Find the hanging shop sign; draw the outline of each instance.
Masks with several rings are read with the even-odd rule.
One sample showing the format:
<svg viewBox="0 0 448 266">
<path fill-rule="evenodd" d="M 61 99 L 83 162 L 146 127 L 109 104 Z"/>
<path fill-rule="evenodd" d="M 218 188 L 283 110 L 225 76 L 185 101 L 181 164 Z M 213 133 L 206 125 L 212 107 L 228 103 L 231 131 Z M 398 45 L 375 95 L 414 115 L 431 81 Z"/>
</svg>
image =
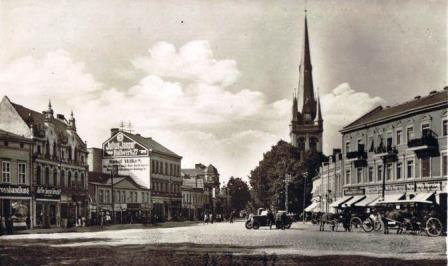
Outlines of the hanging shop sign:
<svg viewBox="0 0 448 266">
<path fill-rule="evenodd" d="M 30 189 L 28 186 L 20 185 L 12 185 L 0 184 L 0 196 L 6 196 L 25 197 L 29 197 L 30 195 Z"/>
<path fill-rule="evenodd" d="M 148 150 L 133 140 L 121 133 L 118 133 L 115 137 L 111 139 L 103 145 L 104 156 L 118 157 L 141 156 L 148 156 Z"/>
<path fill-rule="evenodd" d="M 35 195 L 37 199 L 47 199 L 60 200 L 61 198 L 61 189 L 51 188 L 49 188 L 40 186 L 36 188 L 36 190 Z"/>
</svg>

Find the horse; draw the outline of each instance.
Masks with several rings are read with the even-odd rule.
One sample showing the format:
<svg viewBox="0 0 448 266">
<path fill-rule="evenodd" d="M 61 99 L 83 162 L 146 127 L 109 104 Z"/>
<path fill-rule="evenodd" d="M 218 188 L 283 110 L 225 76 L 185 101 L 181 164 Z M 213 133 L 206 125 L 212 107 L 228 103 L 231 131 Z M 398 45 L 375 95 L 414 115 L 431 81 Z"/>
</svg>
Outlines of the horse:
<svg viewBox="0 0 448 266">
<path fill-rule="evenodd" d="M 403 210 L 389 209 L 390 210 L 386 210 L 381 213 L 381 219 L 384 225 L 384 234 L 389 234 L 388 221 L 394 221 L 398 224 L 397 234 L 401 234 L 403 233 L 404 225 L 407 218 L 408 220 L 411 218 L 409 212 Z"/>
<path fill-rule="evenodd" d="M 332 226 L 332 231 L 334 231 L 335 227 L 336 224 L 339 219 L 339 214 L 331 213 L 322 213 L 321 217 L 320 218 L 320 231 L 324 231 L 324 229 L 325 223 L 333 225 Z"/>
</svg>

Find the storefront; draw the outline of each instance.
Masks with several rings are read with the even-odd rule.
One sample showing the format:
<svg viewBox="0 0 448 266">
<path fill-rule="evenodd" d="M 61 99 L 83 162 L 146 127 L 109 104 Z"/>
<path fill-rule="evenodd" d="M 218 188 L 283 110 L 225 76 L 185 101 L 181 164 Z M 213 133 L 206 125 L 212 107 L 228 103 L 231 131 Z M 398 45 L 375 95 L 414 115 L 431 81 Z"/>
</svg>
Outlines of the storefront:
<svg viewBox="0 0 448 266">
<path fill-rule="evenodd" d="M 11 219 L 14 229 L 21 229 L 32 228 L 31 217 L 31 207 L 32 199 L 30 193 L 30 187 L 22 185 L 18 185 L 0 184 L 0 216 L 5 218 L 5 220 Z"/>
<path fill-rule="evenodd" d="M 61 199 L 61 189 L 50 188 L 40 187 L 40 186 L 36 188 L 35 197 L 35 226 L 40 227 L 46 228 L 53 227 L 57 227 L 61 226 L 61 207 L 60 203 Z"/>
</svg>

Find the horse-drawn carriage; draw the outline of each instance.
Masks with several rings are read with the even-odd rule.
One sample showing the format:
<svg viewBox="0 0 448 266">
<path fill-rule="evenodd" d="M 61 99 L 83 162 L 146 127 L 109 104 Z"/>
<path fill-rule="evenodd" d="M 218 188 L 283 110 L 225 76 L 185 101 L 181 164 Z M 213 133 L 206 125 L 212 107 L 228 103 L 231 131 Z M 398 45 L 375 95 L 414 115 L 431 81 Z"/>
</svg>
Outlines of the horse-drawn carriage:
<svg viewBox="0 0 448 266">
<path fill-rule="evenodd" d="M 287 211 L 278 211 L 275 215 L 262 208 L 259 208 L 256 215 L 250 215 L 248 219 L 245 224 L 246 229 L 253 229 L 257 230 L 262 226 L 268 226 L 272 227 L 274 225 L 278 229 L 282 228 L 289 229 L 294 221 L 293 217 L 285 212 Z"/>
</svg>

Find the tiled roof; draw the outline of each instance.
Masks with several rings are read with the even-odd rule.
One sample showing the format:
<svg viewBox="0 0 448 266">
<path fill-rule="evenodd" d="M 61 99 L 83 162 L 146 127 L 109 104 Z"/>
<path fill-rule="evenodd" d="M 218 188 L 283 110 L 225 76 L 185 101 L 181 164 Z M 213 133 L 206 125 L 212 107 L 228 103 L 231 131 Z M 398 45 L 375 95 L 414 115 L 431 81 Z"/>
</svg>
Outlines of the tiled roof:
<svg viewBox="0 0 448 266">
<path fill-rule="evenodd" d="M 111 174 L 99 172 L 90 172 L 89 171 L 88 176 L 89 183 L 100 183 L 104 185 L 110 185 L 111 183 Z M 133 183 L 138 187 L 144 189 L 149 189 L 148 187 L 143 184 L 141 184 L 135 179 L 130 176 L 126 175 L 118 175 L 114 177 L 114 184 L 116 184 L 126 179 Z"/>
<path fill-rule="evenodd" d="M 430 106 L 441 104 L 446 104 L 448 107 L 448 90 L 444 90 L 442 91 L 438 91 L 429 95 L 393 106 L 392 107 L 384 108 L 381 105 L 375 108 L 348 125 L 343 128 L 342 132 L 348 131 L 367 124 L 373 124 L 401 115 L 414 112 Z"/>
<path fill-rule="evenodd" d="M 39 125 L 43 126 L 45 121 L 45 116 L 44 114 L 30 109 L 18 104 L 11 102 L 11 103 L 22 119 L 24 121 L 28 124 L 28 123 L 30 119 L 33 121 L 33 125 Z M 56 133 L 59 134 L 66 135 L 66 131 L 68 128 L 68 123 L 64 122 L 57 118 L 53 118 L 53 124 L 55 125 Z M 83 146 L 84 146 L 84 143 L 77 133 L 75 135 L 79 144 Z"/>
<path fill-rule="evenodd" d="M 128 132 L 120 131 L 124 134 L 135 141 L 136 141 L 143 145 L 147 148 L 152 150 L 153 151 L 167 155 L 174 156 L 174 157 L 183 158 L 179 155 L 178 155 L 172 151 L 162 145 L 151 138 L 142 137 L 142 136 L 134 134 Z"/>
<path fill-rule="evenodd" d="M 181 169 L 182 174 L 193 177 L 194 176 L 203 175 L 205 174 L 204 170 L 195 168 L 191 168 L 193 169 Z"/>
<path fill-rule="evenodd" d="M 0 129 L 0 138 L 17 139 L 15 140 L 23 141 L 32 142 L 32 140 L 16 134 Z"/>
</svg>

